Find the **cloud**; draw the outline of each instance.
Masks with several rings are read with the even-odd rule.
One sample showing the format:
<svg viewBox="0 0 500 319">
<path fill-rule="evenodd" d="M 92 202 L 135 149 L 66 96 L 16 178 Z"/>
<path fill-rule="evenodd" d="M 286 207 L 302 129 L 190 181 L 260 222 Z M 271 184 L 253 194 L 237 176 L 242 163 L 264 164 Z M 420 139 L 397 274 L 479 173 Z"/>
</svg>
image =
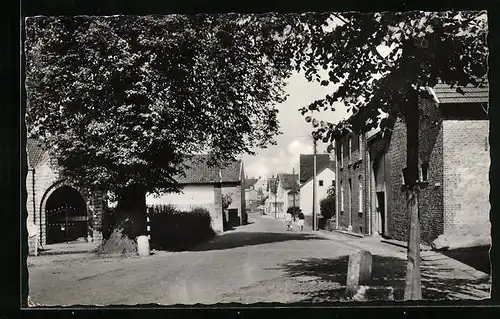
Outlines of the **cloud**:
<svg viewBox="0 0 500 319">
<path fill-rule="evenodd" d="M 299 154 L 312 154 L 313 150 L 312 146 L 309 140 L 303 141 L 296 139 L 290 142 L 289 142 L 285 150 L 281 149 L 277 152 L 270 153 L 271 156 L 260 156 L 251 161 L 245 162 L 245 171 L 247 176 L 252 177 L 264 176 L 268 177 L 281 173 L 291 173 L 295 167 L 295 173 L 299 174 Z"/>
<path fill-rule="evenodd" d="M 298 110 L 301 108 L 333 91 L 336 85 L 320 86 L 318 83 L 306 81 L 302 73 L 296 73 L 288 79 L 287 91 L 290 95 L 288 99 L 283 103 L 277 105 L 280 130 L 284 133 L 276 137 L 277 145 L 272 145 L 264 149 L 255 149 L 256 156 L 247 155 L 243 156 L 246 174 L 250 177 L 269 176 L 279 173 L 292 173 L 293 167 L 298 174 L 299 162 L 299 154 L 312 154 L 313 150 L 312 143 L 310 136 L 313 130 L 311 124 L 305 121 L 305 117 Z M 314 116 L 319 119 L 337 123 L 340 119 L 345 118 L 347 114 L 345 106 L 341 103 L 335 103 L 335 112 L 328 111 L 316 112 Z M 327 145 L 321 142 L 318 145 L 318 153 L 323 153 Z"/>
</svg>

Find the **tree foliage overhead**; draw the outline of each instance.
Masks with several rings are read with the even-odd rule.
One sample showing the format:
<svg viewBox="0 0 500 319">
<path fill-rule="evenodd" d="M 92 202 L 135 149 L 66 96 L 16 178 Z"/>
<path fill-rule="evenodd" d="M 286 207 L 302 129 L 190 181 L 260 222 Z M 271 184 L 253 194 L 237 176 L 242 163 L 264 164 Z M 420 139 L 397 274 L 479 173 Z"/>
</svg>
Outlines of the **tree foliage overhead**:
<svg viewBox="0 0 500 319">
<path fill-rule="evenodd" d="M 86 186 L 118 190 L 133 185 L 143 185 L 148 191 L 165 190 L 176 190 L 175 176 L 182 173 L 184 156 L 200 152 L 210 152 L 213 162 L 235 158 L 240 153 L 252 153 L 252 149 L 274 143 L 273 137 L 280 132 L 275 105 L 286 98 L 283 88 L 292 68 L 290 64 L 291 49 L 269 25 L 282 30 L 292 16 L 283 16 L 278 20 L 273 16 L 206 15 L 186 16 L 157 16 L 134 17 L 35 17 L 26 19 L 26 60 L 27 124 L 29 136 L 43 138 L 49 146 L 55 150 L 64 176 Z"/>
<path fill-rule="evenodd" d="M 342 101 L 353 114 L 363 110 L 363 120 L 355 130 L 367 130 L 377 125 L 381 116 L 380 110 L 395 118 L 406 118 L 406 104 L 412 100 L 411 94 L 420 92 L 441 82 L 456 87 L 471 85 L 480 86 L 486 83 L 488 49 L 486 43 L 488 30 L 486 13 L 470 11 L 454 12 L 416 12 L 390 12 L 370 14 L 361 13 L 337 14 L 332 15 L 335 25 L 334 30 L 325 30 L 324 25 L 310 24 L 310 33 L 309 52 L 306 62 L 297 60 L 304 70 L 308 79 L 326 85 L 332 82 L 338 87 L 333 92 L 301 109 L 302 115 L 330 109 L 333 102 Z M 318 120 L 313 114 L 305 118 L 316 128 L 315 132 L 327 142 L 331 141 L 347 127 L 353 128 L 351 122 L 330 123 Z M 319 70 L 328 70 L 326 78 Z M 384 47 L 388 54 L 383 53 Z"/>
</svg>

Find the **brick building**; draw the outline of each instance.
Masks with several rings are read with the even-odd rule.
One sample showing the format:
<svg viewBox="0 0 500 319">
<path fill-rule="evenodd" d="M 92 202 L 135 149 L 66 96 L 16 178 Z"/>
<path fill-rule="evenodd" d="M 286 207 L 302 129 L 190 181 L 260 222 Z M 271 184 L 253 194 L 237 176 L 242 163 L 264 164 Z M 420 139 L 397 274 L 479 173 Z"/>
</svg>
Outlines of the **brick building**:
<svg viewBox="0 0 500 319">
<path fill-rule="evenodd" d="M 369 219 L 370 213 L 368 209 L 369 205 L 366 193 L 368 186 L 368 163 L 366 147 L 366 135 L 352 132 L 348 132 L 336 140 L 335 144 L 336 160 L 336 197 L 337 209 L 336 228 L 362 234 L 370 234 Z M 351 120 L 357 119 L 354 115 Z"/>
<path fill-rule="evenodd" d="M 105 200 L 102 192 L 92 192 L 78 187 L 61 178 L 55 159 L 51 155 L 48 149 L 39 140 L 28 139 L 26 145 L 28 168 L 26 181 L 27 197 L 27 209 L 29 223 L 36 226 L 37 240 L 39 245 L 70 241 L 80 238 L 90 239 L 96 241 L 102 240 L 102 235 L 100 231 L 103 210 L 105 206 Z M 34 243 L 30 241 L 30 246 Z"/>
<path fill-rule="evenodd" d="M 421 216 L 421 235 L 423 243 L 430 243 L 440 235 L 489 235 L 489 189 L 488 174 L 490 161 L 487 138 L 488 134 L 488 122 L 486 108 L 488 101 L 488 88 L 464 88 L 459 92 L 444 85 L 439 84 L 422 97 L 419 103 L 421 112 L 419 143 L 419 155 L 420 177 L 425 183 L 420 192 L 419 208 Z M 337 141 L 338 180 L 339 227 L 366 234 L 378 234 L 400 240 L 407 240 L 408 224 L 405 193 L 402 189 L 402 171 L 406 166 L 406 125 L 400 120 L 394 120 L 390 129 L 385 131 L 375 130 L 357 136 L 352 133 L 346 134 Z"/>
</svg>

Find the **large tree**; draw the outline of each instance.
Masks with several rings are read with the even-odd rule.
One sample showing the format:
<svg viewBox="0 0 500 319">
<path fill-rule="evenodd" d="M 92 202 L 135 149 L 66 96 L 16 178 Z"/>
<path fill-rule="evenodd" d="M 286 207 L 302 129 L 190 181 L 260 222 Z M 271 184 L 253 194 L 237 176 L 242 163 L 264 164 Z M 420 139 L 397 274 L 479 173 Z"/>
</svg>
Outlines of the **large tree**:
<svg viewBox="0 0 500 319">
<path fill-rule="evenodd" d="M 409 227 L 405 299 L 421 299 L 420 256 L 420 227 L 418 203 L 420 185 L 418 171 L 419 137 L 419 97 L 429 88 L 441 82 L 453 87 L 478 86 L 485 84 L 487 71 L 487 21 L 485 12 L 443 12 L 435 13 L 418 11 L 405 13 L 347 14 L 332 14 L 333 28 L 326 30 L 325 24 L 312 23 L 310 27 L 307 59 L 296 59 L 297 65 L 302 65 L 308 79 L 326 85 L 332 82 L 337 85 L 333 92 L 301 109 L 302 113 L 316 128 L 314 133 L 328 143 L 350 130 L 358 132 L 366 131 L 380 124 L 382 128 L 399 118 L 406 124 L 407 138 L 406 192 Z M 359 114 L 357 124 L 349 120 L 338 123 L 329 123 L 320 119 L 321 115 L 308 113 L 329 110 L 334 101 L 341 101 L 354 113 Z M 390 120 L 380 121 L 380 114 L 388 114 Z M 389 54 L 384 55 L 384 47 Z"/>
<path fill-rule="evenodd" d="M 81 186 L 109 191 L 116 194 L 122 227 L 130 238 L 144 233 L 145 209 L 145 196 L 146 192 L 179 191 L 175 177 L 183 173 L 185 157 L 198 152 L 207 152 L 211 154 L 210 164 L 220 163 L 242 153 L 252 153 L 252 149 L 274 143 L 273 137 L 280 131 L 274 106 L 286 98 L 283 88 L 291 70 L 290 62 L 291 49 L 270 30 L 269 25 L 279 28 L 285 25 L 288 17 L 282 17 L 278 22 L 273 14 L 248 18 L 237 15 L 223 15 L 119 17 L 35 17 L 26 19 L 25 55 L 26 59 L 27 125 L 29 136 L 43 139 L 54 152 L 61 170 L 62 176 Z"/>
</svg>

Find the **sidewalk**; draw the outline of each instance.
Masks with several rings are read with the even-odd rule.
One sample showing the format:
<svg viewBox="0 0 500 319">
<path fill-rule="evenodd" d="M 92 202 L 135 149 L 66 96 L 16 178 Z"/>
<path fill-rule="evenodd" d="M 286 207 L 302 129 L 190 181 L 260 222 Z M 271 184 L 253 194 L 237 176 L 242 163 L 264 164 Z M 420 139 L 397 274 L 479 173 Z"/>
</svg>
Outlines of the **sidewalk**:
<svg viewBox="0 0 500 319">
<path fill-rule="evenodd" d="M 80 242 L 76 241 L 75 242 L 52 244 L 44 245 L 43 249 L 38 248 L 38 254 L 42 256 L 47 255 L 54 255 L 73 254 L 86 253 L 94 251 L 100 244 L 97 242 Z"/>
<path fill-rule="evenodd" d="M 428 291 L 434 291 L 441 296 L 445 292 L 449 299 L 473 299 L 477 300 L 490 298 L 490 294 L 491 280 L 490 275 L 476 269 L 457 260 L 453 259 L 435 251 L 427 250 L 423 247 L 421 255 L 422 286 L 427 288 Z M 313 232 L 314 233 L 324 237 L 344 244 L 353 248 L 353 252 L 358 249 L 369 251 L 372 255 L 393 257 L 406 262 L 407 256 L 407 252 L 406 245 L 401 244 L 397 245 L 380 237 L 366 237 L 360 238 L 337 232 L 319 231 Z"/>
</svg>

